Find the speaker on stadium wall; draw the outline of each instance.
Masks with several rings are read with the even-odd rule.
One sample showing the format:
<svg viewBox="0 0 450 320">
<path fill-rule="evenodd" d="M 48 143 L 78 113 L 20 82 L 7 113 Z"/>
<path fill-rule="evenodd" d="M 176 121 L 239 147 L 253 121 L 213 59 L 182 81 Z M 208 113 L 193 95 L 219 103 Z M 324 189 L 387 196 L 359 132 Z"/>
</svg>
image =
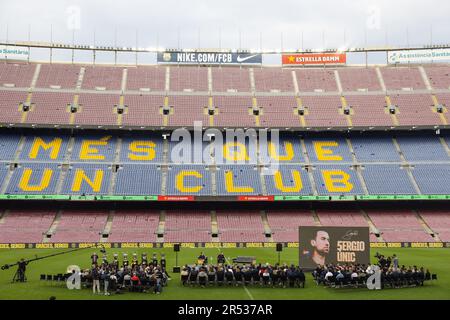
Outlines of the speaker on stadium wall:
<svg viewBox="0 0 450 320">
<path fill-rule="evenodd" d="M 396 112 L 396 107 L 392 105 L 390 107 L 389 105 L 389 110 L 390 114 L 395 114 Z"/>
<path fill-rule="evenodd" d="M 276 246 L 276 250 L 277 252 L 281 252 L 283 249 L 283 244 L 281 243 L 277 243 Z"/>
<path fill-rule="evenodd" d="M 174 252 L 179 252 L 180 250 L 180 244 L 174 244 Z"/>
</svg>

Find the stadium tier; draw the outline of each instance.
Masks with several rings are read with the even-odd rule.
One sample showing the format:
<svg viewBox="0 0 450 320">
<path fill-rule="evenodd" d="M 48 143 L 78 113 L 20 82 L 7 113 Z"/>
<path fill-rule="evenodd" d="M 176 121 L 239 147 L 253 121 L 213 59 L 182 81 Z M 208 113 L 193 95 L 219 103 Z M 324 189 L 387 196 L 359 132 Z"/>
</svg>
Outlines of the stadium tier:
<svg viewBox="0 0 450 320">
<path fill-rule="evenodd" d="M 279 145 L 271 142 L 266 145 L 267 150 L 253 150 L 248 141 L 244 144 L 234 141 L 226 141 L 220 148 L 213 148 L 209 141 L 198 145 L 189 142 L 180 154 L 178 142 L 163 138 L 162 133 L 132 135 L 128 133 L 122 135 L 106 133 L 80 134 L 35 133 L 26 135 L 6 133 L 0 135 L 0 194 L 9 195 L 39 194 L 44 195 L 183 195 L 206 196 L 273 195 L 336 196 L 345 195 L 450 195 L 450 136 L 423 133 L 412 136 L 405 133 L 391 134 L 349 134 L 345 135 L 314 133 L 300 135 L 281 133 Z M 205 158 L 193 156 L 204 154 Z M 260 140 L 259 147 L 263 146 Z"/>
<path fill-rule="evenodd" d="M 96 128 L 102 127 L 119 128 L 125 127 L 154 128 L 192 127 L 195 121 L 201 121 L 203 127 L 239 127 L 314 128 L 397 127 L 401 128 L 447 126 L 450 120 L 448 109 L 450 103 L 448 65 L 425 66 L 312 68 L 297 69 L 274 67 L 243 67 L 131 66 L 127 67 L 60 64 L 40 64 L 0 63 L 0 124 L 8 126 L 30 126 L 51 127 L 58 126 Z"/>
<path fill-rule="evenodd" d="M 0 209 L 0 243 L 90 243 L 94 242 L 113 243 L 153 243 L 170 242 L 196 243 L 217 242 L 227 243 L 246 242 L 297 242 L 299 234 L 298 226 L 340 226 L 369 227 L 371 242 L 449 242 L 450 211 L 446 210 L 418 210 L 400 209 L 396 210 L 382 209 L 303 209 L 277 208 L 247 209 L 243 208 L 229 209 L 216 208 L 215 210 L 199 209 L 141 209 L 131 208 L 118 210 L 78 208 L 74 209 L 53 207 L 55 209 Z"/>
</svg>

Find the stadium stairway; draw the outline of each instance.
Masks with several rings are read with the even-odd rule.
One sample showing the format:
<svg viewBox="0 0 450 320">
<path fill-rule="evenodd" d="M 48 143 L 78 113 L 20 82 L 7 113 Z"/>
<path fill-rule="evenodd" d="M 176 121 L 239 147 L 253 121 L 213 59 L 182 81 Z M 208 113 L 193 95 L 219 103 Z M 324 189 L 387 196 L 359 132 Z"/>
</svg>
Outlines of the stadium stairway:
<svg viewBox="0 0 450 320">
<path fill-rule="evenodd" d="M 322 226 L 320 219 L 315 210 L 311 210 L 312 215 L 314 222 L 316 226 Z"/>
<path fill-rule="evenodd" d="M 33 76 L 28 93 L 26 101 L 27 104 L 31 104 L 30 109 L 27 111 L 23 111 L 22 106 L 22 104 L 19 105 L 19 111 L 21 111 L 22 112 L 21 123 L 25 123 L 27 121 L 28 113 L 30 112 L 34 112 L 35 110 L 35 104 L 31 103 L 32 99 L 32 93 L 36 85 L 37 79 L 38 79 L 41 68 L 41 64 L 37 64 L 34 72 Z"/>
<path fill-rule="evenodd" d="M 430 83 L 429 78 L 423 66 L 419 66 L 418 68 L 421 75 L 422 79 L 425 84 L 426 88 L 430 91 L 434 91 L 434 90 Z M 433 103 L 435 108 L 433 110 L 434 113 L 437 113 L 437 107 L 439 106 L 439 102 L 437 98 L 435 93 L 433 93 L 432 96 Z M 438 114 L 443 125 L 448 125 L 448 122 L 444 114 L 445 113 L 438 113 Z"/>
<path fill-rule="evenodd" d="M 249 68 L 249 72 L 250 82 L 251 91 L 252 93 L 256 92 L 255 79 L 254 74 L 254 70 L 253 68 Z"/>
<path fill-rule="evenodd" d="M 81 67 L 80 70 L 77 80 L 74 97 L 73 100 L 73 106 L 76 106 L 78 109 L 79 103 L 78 105 L 79 99 L 79 95 L 83 81 L 86 69 L 83 67 Z M 76 112 L 70 114 L 69 124 L 73 125 L 75 122 L 75 120 Z"/>
<path fill-rule="evenodd" d="M 262 168 L 258 168 L 259 175 L 261 187 L 261 190 L 264 195 L 265 195 L 269 194 L 267 193 L 267 189 L 265 181 L 265 178 L 263 174 L 261 174 L 261 172 Z"/>
<path fill-rule="evenodd" d="M 418 69 L 424 83 L 428 91 L 429 90 L 433 90 L 433 89 L 429 81 L 429 79 L 423 66 L 419 66 Z"/>
<path fill-rule="evenodd" d="M 162 175 L 161 182 L 161 195 L 166 195 L 167 185 L 167 174 L 168 166 L 166 165 L 162 165 L 161 168 Z"/>
<path fill-rule="evenodd" d="M 4 179 L 0 184 L 0 194 L 5 194 L 10 181 L 12 176 L 14 172 L 14 170 L 11 170 L 11 163 L 10 165 L 10 169 L 6 175 Z"/>
<path fill-rule="evenodd" d="M 110 210 L 105 226 L 101 234 L 99 242 L 105 243 L 103 242 L 108 242 L 108 237 L 104 237 L 103 235 L 109 235 L 111 232 L 113 220 L 114 218 L 115 210 Z"/>
<path fill-rule="evenodd" d="M 360 212 L 368 224 L 370 228 L 370 232 L 374 234 L 374 235 L 378 235 L 377 238 L 379 241 L 380 242 L 384 242 L 384 240 L 380 232 L 371 219 L 368 215 L 364 210 L 361 210 Z"/>
<path fill-rule="evenodd" d="M 397 106 L 394 106 L 395 110 L 395 112 L 394 114 L 390 113 L 389 107 L 393 105 L 391 99 L 389 95 L 386 95 L 385 98 L 387 108 L 386 109 L 386 113 L 387 111 L 390 115 L 392 122 L 394 126 L 399 126 L 399 122 L 397 117 L 397 113 L 399 113 L 399 110 Z"/>
<path fill-rule="evenodd" d="M 302 137 L 300 140 L 302 155 L 304 157 L 306 165 L 307 165 L 308 178 L 311 186 L 311 190 L 312 190 L 314 196 L 317 196 L 318 194 L 317 189 L 312 170 L 312 168 L 309 155 L 308 154 L 305 141 Z"/>
<path fill-rule="evenodd" d="M 266 235 L 269 234 L 270 234 L 270 238 L 265 238 L 269 240 L 269 242 L 274 242 L 272 235 L 272 233 L 268 220 L 267 213 L 263 210 L 260 211 L 262 222 L 263 222 L 264 232 Z"/>
<path fill-rule="evenodd" d="M 50 227 L 47 232 L 43 235 L 43 239 L 42 241 L 43 243 L 47 243 L 50 242 L 51 238 L 55 233 L 57 229 L 58 225 L 60 221 L 63 210 L 59 210 L 55 215 L 54 219 Z M 47 236 L 50 235 L 50 237 Z"/>
<path fill-rule="evenodd" d="M 436 232 L 433 231 L 428 225 L 423 218 L 422 218 L 417 210 L 412 210 L 413 213 L 416 217 L 419 222 L 420 225 L 422 226 L 426 233 L 428 233 L 431 237 L 435 238 L 435 241 L 441 241 L 441 240 Z"/>
<path fill-rule="evenodd" d="M 350 139 L 348 138 L 346 138 L 346 140 L 352 159 L 353 164 L 355 168 L 355 171 L 357 175 L 358 179 L 363 190 L 365 195 L 367 195 L 369 194 L 367 186 L 362 175 L 360 165 L 358 165 L 353 146 Z"/>
<path fill-rule="evenodd" d="M 118 137 L 117 140 L 116 148 L 114 158 L 114 162 L 112 170 L 111 180 L 109 185 L 108 192 L 109 195 L 113 195 L 115 190 L 117 179 L 117 172 L 119 165 L 116 165 L 121 162 L 120 157 L 122 145 L 122 138 Z"/>
<path fill-rule="evenodd" d="M 212 237 L 212 242 L 219 242 L 219 239 L 218 234 L 219 234 L 217 218 L 217 214 L 215 210 L 212 210 L 211 213 L 211 234 L 215 234 L 218 236 L 216 237 Z"/>
<path fill-rule="evenodd" d="M 4 224 L 5 219 L 7 216 L 9 212 L 9 210 L 4 210 L 6 211 L 1 210 L 0 213 L 0 224 Z"/>
<path fill-rule="evenodd" d="M 402 163 L 406 170 L 408 176 L 417 194 L 422 194 L 420 189 L 411 171 L 410 166 L 404 155 L 396 138 L 393 137 L 392 140 L 395 147 L 400 157 Z"/>
<path fill-rule="evenodd" d="M 302 100 L 300 97 L 296 97 L 297 104 L 297 108 L 295 109 L 294 110 L 295 114 L 299 116 L 300 120 L 301 127 L 305 128 L 307 124 L 306 125 L 305 115 L 306 117 L 309 113 L 308 109 L 305 106 L 304 108 Z M 303 112 L 303 114 L 300 113 L 300 110 L 304 111 Z"/>
<path fill-rule="evenodd" d="M 156 233 L 157 233 L 158 237 L 157 238 L 157 242 L 164 242 L 164 238 L 165 222 L 165 216 L 166 212 L 165 210 L 161 210 L 160 213 L 160 218 L 158 226 Z M 162 237 L 161 237 L 158 235 L 162 235 Z"/>
<path fill-rule="evenodd" d="M 450 158 L 450 147 L 447 143 L 443 137 L 439 137 L 440 142 L 442 146 L 443 146 L 447 153 Z"/>
<path fill-rule="evenodd" d="M 170 67 L 168 66 L 166 67 L 165 80 L 165 90 L 167 93 L 170 89 Z"/>
<path fill-rule="evenodd" d="M 213 191 L 212 193 L 213 195 L 217 195 L 217 190 L 216 173 L 216 166 L 210 166 L 211 175 L 211 179 L 212 191 Z M 216 222 L 217 224 L 217 219 Z"/>
<path fill-rule="evenodd" d="M 449 124 L 445 115 L 448 111 L 446 107 L 444 106 L 442 114 L 437 112 L 437 107 L 439 106 L 439 102 L 435 94 L 434 95 L 433 93 L 432 98 L 434 105 L 434 107 L 433 112 L 437 113 L 441 120 L 441 121 L 444 125 L 448 125 Z"/>
</svg>

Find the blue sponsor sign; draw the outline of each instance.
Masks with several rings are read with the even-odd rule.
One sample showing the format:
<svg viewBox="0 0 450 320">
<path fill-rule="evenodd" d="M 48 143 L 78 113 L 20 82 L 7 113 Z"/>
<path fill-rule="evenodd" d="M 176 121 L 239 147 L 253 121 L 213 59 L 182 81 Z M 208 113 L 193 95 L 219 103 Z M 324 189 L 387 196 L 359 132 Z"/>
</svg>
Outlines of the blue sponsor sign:
<svg viewBox="0 0 450 320">
<path fill-rule="evenodd" d="M 205 64 L 209 65 L 216 64 L 262 64 L 262 54 L 246 53 L 233 53 L 211 52 L 161 52 L 157 54 L 157 62 L 163 64 Z"/>
</svg>

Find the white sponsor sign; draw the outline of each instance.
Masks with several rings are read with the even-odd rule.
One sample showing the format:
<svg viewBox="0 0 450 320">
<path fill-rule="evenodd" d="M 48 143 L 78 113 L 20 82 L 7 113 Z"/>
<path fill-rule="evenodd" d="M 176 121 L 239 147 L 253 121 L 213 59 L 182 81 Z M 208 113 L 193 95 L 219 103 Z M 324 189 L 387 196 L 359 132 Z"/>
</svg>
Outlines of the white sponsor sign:
<svg viewBox="0 0 450 320">
<path fill-rule="evenodd" d="M 388 64 L 415 63 L 419 63 L 441 61 L 450 60 L 450 49 L 426 49 L 422 50 L 416 50 L 396 51 L 392 51 L 388 53 Z"/>
<path fill-rule="evenodd" d="M 0 59 L 22 60 L 28 60 L 29 56 L 29 49 L 25 47 L 7 46 L 0 46 Z"/>
</svg>

